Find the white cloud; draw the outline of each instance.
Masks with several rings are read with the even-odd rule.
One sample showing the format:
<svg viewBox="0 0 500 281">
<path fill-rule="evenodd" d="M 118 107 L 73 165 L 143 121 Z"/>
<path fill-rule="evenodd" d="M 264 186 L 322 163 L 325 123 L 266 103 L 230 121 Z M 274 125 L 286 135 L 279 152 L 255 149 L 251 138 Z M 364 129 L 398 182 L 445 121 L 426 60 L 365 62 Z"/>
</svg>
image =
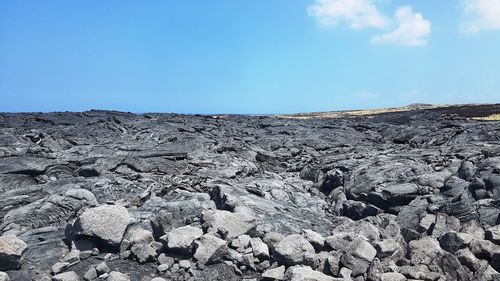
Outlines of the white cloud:
<svg viewBox="0 0 500 281">
<path fill-rule="evenodd" d="M 462 31 L 470 33 L 476 33 L 482 30 L 500 30 L 500 0 L 463 0 L 462 5 L 463 10 L 470 20 L 464 23 L 460 26 Z"/>
<path fill-rule="evenodd" d="M 371 0 L 316 0 L 316 3 L 308 8 L 309 15 L 315 17 L 320 24 L 327 26 L 335 26 L 340 22 L 346 22 L 352 29 L 375 28 L 382 28 L 388 25 L 389 21 L 377 8 L 372 2 Z"/>
<path fill-rule="evenodd" d="M 419 13 L 415 13 L 410 6 L 404 6 L 398 8 L 394 16 L 395 20 L 398 22 L 398 26 L 395 30 L 375 36 L 371 40 L 371 44 L 392 44 L 404 46 L 422 46 L 427 44 L 426 36 L 431 33 L 431 22 L 427 20 Z"/>
</svg>

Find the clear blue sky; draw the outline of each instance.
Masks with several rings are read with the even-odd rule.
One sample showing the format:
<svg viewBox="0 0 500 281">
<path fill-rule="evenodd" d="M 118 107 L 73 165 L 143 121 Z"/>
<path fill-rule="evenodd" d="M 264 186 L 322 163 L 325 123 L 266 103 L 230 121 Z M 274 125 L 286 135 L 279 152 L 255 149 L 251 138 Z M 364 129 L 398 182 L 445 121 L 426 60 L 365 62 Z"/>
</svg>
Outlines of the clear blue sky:
<svg viewBox="0 0 500 281">
<path fill-rule="evenodd" d="M 362 0 L 157 0 L 132 1 L 124 0 L 43 0 L 1 0 L 0 5 L 0 111 L 81 111 L 94 108 L 141 112 L 216 113 L 280 113 L 397 106 L 416 102 L 439 103 L 500 102 L 500 23 L 485 11 L 500 11 L 499 2 L 494 0 L 448 0 L 430 1 Z"/>
</svg>

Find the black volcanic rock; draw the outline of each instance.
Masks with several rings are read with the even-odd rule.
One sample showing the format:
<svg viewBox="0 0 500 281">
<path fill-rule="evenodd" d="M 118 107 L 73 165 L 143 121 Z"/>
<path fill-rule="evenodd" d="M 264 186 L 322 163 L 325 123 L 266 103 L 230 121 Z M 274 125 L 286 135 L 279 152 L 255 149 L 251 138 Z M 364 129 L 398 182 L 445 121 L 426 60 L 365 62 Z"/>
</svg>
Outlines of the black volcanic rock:
<svg viewBox="0 0 500 281">
<path fill-rule="evenodd" d="M 500 105 L 414 108 L 406 112 L 389 112 L 365 117 L 323 118 L 227 115 L 223 116 L 156 114 L 136 114 L 96 110 L 79 113 L 43 113 L 0 114 L 0 237 L 16 237 L 28 245 L 20 251 L 9 251 L 22 243 L 2 244 L 5 254 L 0 258 L 16 266 L 3 266 L 11 280 L 51 280 L 51 271 L 59 277 L 91 278 L 149 281 L 156 277 L 166 280 L 257 280 L 261 278 L 315 278 L 319 280 L 390 280 L 394 279 L 453 280 L 493 280 L 499 276 L 500 252 L 498 233 L 500 210 L 500 123 L 466 119 L 500 112 Z M 104 259 L 107 270 L 101 270 Z"/>
</svg>

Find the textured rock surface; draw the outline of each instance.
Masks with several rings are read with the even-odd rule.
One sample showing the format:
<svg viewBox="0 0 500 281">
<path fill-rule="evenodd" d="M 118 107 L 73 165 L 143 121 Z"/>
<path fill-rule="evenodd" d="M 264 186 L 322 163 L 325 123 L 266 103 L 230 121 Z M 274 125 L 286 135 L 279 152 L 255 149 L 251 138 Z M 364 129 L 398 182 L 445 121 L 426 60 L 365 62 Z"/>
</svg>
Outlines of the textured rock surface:
<svg viewBox="0 0 500 281">
<path fill-rule="evenodd" d="M 4 270 L 15 269 L 19 268 L 21 265 L 21 258 L 24 251 L 26 250 L 27 246 L 25 242 L 19 239 L 13 235 L 5 235 L 0 237 L 0 270 Z"/>
<path fill-rule="evenodd" d="M 121 242 L 127 228 L 130 222 L 130 218 L 127 209 L 121 206 L 113 205 L 105 205 L 85 210 L 81 216 L 79 216 L 73 226 L 72 232 L 76 237 L 76 239 L 82 238 L 96 238 L 111 246 L 118 246 Z"/>
<path fill-rule="evenodd" d="M 0 268 L 13 280 L 49 280 L 58 275 L 91 280 L 128 280 L 147 281 L 157 277 L 166 280 L 375 280 L 497 280 L 500 264 L 500 123 L 467 119 L 475 114 L 500 113 L 500 105 L 490 106 L 458 107 L 386 113 L 372 116 L 331 119 L 285 118 L 270 116 L 221 116 L 158 114 L 134 114 L 118 112 L 0 114 L 0 240 L 11 237 L 0 243 Z"/>
</svg>

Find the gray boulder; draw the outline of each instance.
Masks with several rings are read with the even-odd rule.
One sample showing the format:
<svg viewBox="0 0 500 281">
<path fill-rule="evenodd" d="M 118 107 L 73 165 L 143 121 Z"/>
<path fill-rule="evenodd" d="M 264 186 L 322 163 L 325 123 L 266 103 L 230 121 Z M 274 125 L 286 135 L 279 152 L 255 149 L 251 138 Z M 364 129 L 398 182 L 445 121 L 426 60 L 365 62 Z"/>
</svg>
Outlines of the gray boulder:
<svg viewBox="0 0 500 281">
<path fill-rule="evenodd" d="M 285 266 L 280 266 L 276 268 L 269 269 L 263 272 L 262 277 L 263 279 L 268 280 L 285 280 Z"/>
<path fill-rule="evenodd" d="M 52 277 L 52 281 L 77 281 L 81 280 L 77 273 L 73 271 L 68 271 L 70 272 L 66 272 L 58 274 Z"/>
<path fill-rule="evenodd" d="M 393 272 L 388 272 L 386 273 L 382 273 L 380 276 L 380 281 L 406 281 L 407 279 L 405 276 L 399 273 Z"/>
<path fill-rule="evenodd" d="M 409 256 L 412 264 L 416 265 L 420 264 L 429 265 L 434 261 L 438 259 L 438 257 L 442 254 L 442 250 L 440 247 L 439 243 L 436 239 L 429 237 L 425 237 L 419 240 L 414 240 L 409 243 Z"/>
<path fill-rule="evenodd" d="M 0 237 L 0 270 L 12 270 L 17 269 L 21 267 L 21 259 L 22 255 L 27 248 L 27 244 L 13 235 L 6 235 Z"/>
<path fill-rule="evenodd" d="M 337 279 L 327 275 L 318 271 L 314 271 L 311 267 L 307 266 L 292 266 L 286 270 L 285 276 L 286 280 L 293 281 L 330 281 L 343 280 L 341 279 Z"/>
<path fill-rule="evenodd" d="M 341 260 L 341 264 L 353 271 L 352 274 L 355 277 L 364 273 L 367 272 L 369 266 L 377 254 L 377 250 L 368 242 L 362 238 L 357 238 L 348 245 L 346 252 L 342 255 Z"/>
<path fill-rule="evenodd" d="M 0 281 L 10 281 L 10 279 L 7 273 L 3 272 L 0 271 Z"/>
<path fill-rule="evenodd" d="M 85 238 L 90 238 L 97 239 L 113 247 L 118 247 L 131 220 L 127 209 L 121 206 L 115 205 L 104 205 L 93 208 L 90 208 L 83 212 L 83 213 L 76 221 L 73 226 L 72 234 L 76 236 L 76 239 Z"/>
<path fill-rule="evenodd" d="M 195 250 L 194 257 L 200 264 L 209 264 L 218 262 L 227 252 L 227 242 L 213 235 L 209 234 L 204 234 L 199 240 L 195 241 L 194 246 Z"/>
<path fill-rule="evenodd" d="M 201 228 L 190 226 L 185 226 L 174 229 L 169 232 L 164 236 L 162 236 L 161 240 L 165 241 L 169 250 L 179 251 L 187 253 L 191 251 L 193 242 L 202 236 L 203 232 Z"/>
<path fill-rule="evenodd" d="M 222 210 L 208 210 L 203 212 L 203 216 L 204 226 L 207 230 L 207 232 L 220 233 L 224 233 L 228 239 L 234 238 L 238 236 L 243 234 L 247 234 L 256 224 L 255 217 L 250 214 L 245 212 L 237 213 L 233 213 L 228 211 Z"/>
<path fill-rule="evenodd" d="M 290 265 L 307 264 L 310 257 L 314 255 L 315 253 L 314 247 L 312 246 L 310 242 L 300 235 L 296 234 L 293 234 L 288 236 L 283 239 L 275 246 L 273 258 L 281 264 Z"/>
<path fill-rule="evenodd" d="M 113 272 L 110 272 L 106 280 L 107 281 L 129 281 L 131 280 L 129 276 L 125 274 L 115 271 L 111 271 Z"/>
</svg>

